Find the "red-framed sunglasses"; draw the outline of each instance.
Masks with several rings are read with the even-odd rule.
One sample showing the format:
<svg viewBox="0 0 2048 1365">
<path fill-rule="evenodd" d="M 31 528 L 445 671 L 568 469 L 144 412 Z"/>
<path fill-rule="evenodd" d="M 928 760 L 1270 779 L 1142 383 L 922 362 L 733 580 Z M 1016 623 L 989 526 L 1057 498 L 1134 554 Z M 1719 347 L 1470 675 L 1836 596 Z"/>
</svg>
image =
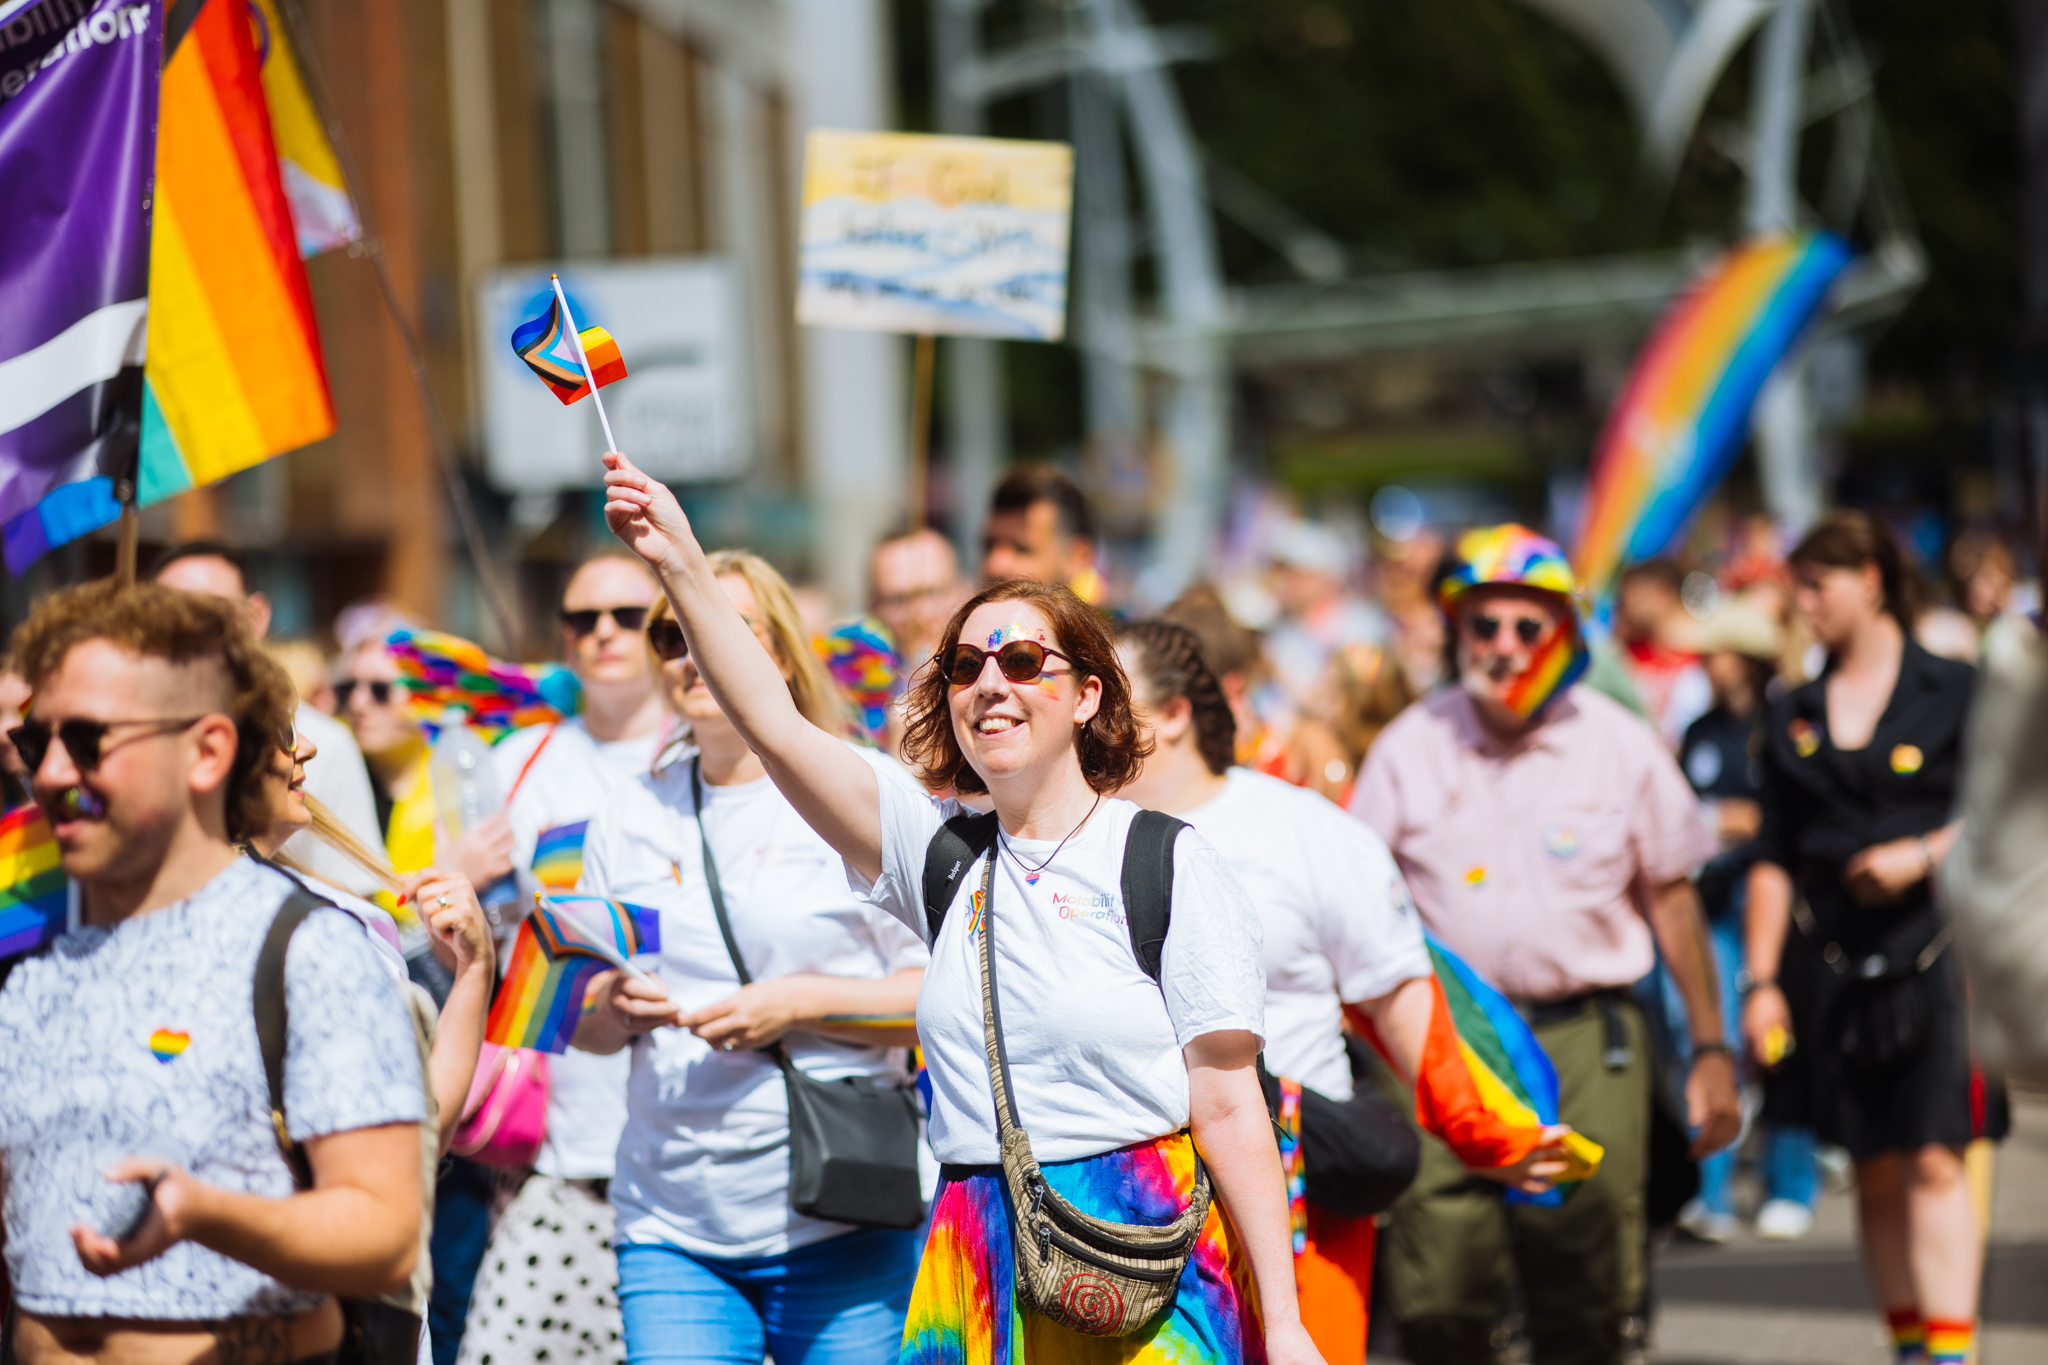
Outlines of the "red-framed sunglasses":
<svg viewBox="0 0 2048 1365">
<path fill-rule="evenodd" d="M 944 657 L 946 676 L 953 687 L 971 686 L 979 677 L 992 653 L 1003 676 L 1011 682 L 1022 683 L 1033 681 L 1043 674 L 1047 657 L 1057 658 L 1072 664 L 1070 657 L 1030 640 L 1011 640 L 992 652 L 969 644 L 955 643 Z"/>
</svg>

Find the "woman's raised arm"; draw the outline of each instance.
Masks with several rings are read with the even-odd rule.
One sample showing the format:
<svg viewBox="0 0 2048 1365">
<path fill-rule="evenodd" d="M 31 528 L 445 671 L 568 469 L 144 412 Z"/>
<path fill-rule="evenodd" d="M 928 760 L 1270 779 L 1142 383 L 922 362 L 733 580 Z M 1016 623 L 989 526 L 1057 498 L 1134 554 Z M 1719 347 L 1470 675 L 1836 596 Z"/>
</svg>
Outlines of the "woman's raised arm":
<svg viewBox="0 0 2048 1365">
<path fill-rule="evenodd" d="M 850 746 L 809 722 L 798 710 L 775 663 L 722 590 L 676 499 L 666 486 L 641 472 L 619 451 L 605 454 L 606 518 L 613 533 L 653 568 L 674 610 L 699 671 L 724 714 L 762 762 L 780 790 L 817 833 L 866 878 L 874 880 L 881 872 L 880 792 L 875 772 Z"/>
</svg>

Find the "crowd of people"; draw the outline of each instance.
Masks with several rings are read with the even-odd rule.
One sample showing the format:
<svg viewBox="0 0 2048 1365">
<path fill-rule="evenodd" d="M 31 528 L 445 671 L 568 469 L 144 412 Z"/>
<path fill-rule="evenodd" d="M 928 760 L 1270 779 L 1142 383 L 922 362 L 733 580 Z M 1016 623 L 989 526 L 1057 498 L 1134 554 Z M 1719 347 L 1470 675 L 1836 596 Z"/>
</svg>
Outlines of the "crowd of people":
<svg viewBox="0 0 2048 1365">
<path fill-rule="evenodd" d="M 1652 1227 L 1673 1223 L 1701 1241 L 1805 1236 L 1828 1171 L 1854 1182 L 1869 1275 L 1903 1365 L 1957 1365 L 1971 1350 L 1984 1231 L 1969 1155 L 2004 1133 L 2003 1092 L 1973 1056 L 1965 976 L 1936 880 L 1964 835 L 1960 813 L 1977 655 L 2030 635 L 2012 549 L 1987 534 L 1958 538 L 1940 609 L 1880 519 L 1834 512 L 1785 549 L 1755 520 L 1698 565 L 1634 564 L 1607 603 L 1589 602 L 1561 547 L 1519 524 L 1415 533 L 1362 556 L 1338 529 L 1293 519 L 1265 547 L 1255 622 L 1242 583 L 1199 584 L 1150 618 L 1114 612 L 1087 500 L 1056 470 L 1021 467 L 996 490 L 974 581 L 941 534 L 909 528 L 875 548 L 867 607 L 898 680 L 880 723 L 868 723 L 828 667 L 828 621 L 757 555 L 701 545 L 671 492 L 612 453 L 604 509 L 615 538 L 565 578 L 558 629 L 578 708 L 500 737 L 473 779 L 454 772 L 396 642 L 412 624 L 375 602 L 342 614 L 331 653 L 267 637 L 271 610 L 224 544 L 175 546 L 140 584 L 96 582 L 51 595 L 15 633 L 0 690 L 7 803 L 39 807 L 72 892 L 61 933 L 0 967 L 0 1150 L 10 1362 L 545 1365 L 1208 1360 L 1361 1365 L 1376 1304 L 1416 1365 L 1488 1362 L 1517 1334 L 1535 1362 L 1621 1362 L 1643 1346 Z M 596 896 L 646 918 L 644 952 L 587 980 L 562 1053 L 487 1043 L 486 1024 L 532 892 Z M 1441 961 L 1501 992 L 1555 1074 L 1554 1115 L 1517 1107 L 1450 1020 Z M 492 809 L 465 813 L 451 785 L 475 781 Z"/>
</svg>

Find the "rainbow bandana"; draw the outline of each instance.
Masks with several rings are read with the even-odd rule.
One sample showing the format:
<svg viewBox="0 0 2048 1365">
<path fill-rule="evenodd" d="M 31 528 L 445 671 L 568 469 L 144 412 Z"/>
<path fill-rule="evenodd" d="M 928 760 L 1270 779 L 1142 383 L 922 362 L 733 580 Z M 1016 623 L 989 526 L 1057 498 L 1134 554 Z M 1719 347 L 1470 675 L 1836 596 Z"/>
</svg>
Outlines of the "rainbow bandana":
<svg viewBox="0 0 2048 1365">
<path fill-rule="evenodd" d="M 1565 553 L 1557 544 L 1516 523 L 1467 531 L 1457 543 L 1458 566 L 1439 586 L 1439 602 L 1446 614 L 1455 617 L 1457 599 L 1470 588 L 1485 585 L 1517 585 L 1559 594 L 1572 609 L 1567 628 L 1557 632 L 1534 653 L 1529 668 L 1513 683 L 1506 701 L 1517 716 L 1531 717 L 1583 675 L 1590 662 L 1577 583 Z"/>
<path fill-rule="evenodd" d="M 899 1365 L 1051 1365 L 1176 1365 L 1196 1361 L 1225 1365 L 1264 1365 L 1263 1331 L 1249 1266 L 1232 1244 L 1220 1200 L 1213 1205 L 1182 1276 L 1175 1306 L 1158 1324 L 1132 1338 L 1093 1337 L 1061 1327 L 1023 1308 L 1015 1299 L 1013 1222 L 1001 1170 L 992 1166 L 964 1179 L 942 1181 L 934 1207 L 931 1230 L 912 1294 Z M 1129 1223 L 1166 1223 L 1185 1207 L 1194 1186 L 1193 1139 L 1183 1133 L 1142 1142 L 1097 1156 L 1042 1166 L 1050 1186 L 1094 1217 Z"/>
</svg>

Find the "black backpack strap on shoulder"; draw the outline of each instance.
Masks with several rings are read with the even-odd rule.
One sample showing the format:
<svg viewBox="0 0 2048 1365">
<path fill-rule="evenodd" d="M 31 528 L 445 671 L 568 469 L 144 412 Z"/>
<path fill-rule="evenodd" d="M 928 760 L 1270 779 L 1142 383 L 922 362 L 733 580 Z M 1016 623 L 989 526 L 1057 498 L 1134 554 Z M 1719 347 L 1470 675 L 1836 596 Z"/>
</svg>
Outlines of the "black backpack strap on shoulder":
<svg viewBox="0 0 2048 1365">
<path fill-rule="evenodd" d="M 929 943 L 935 944 L 946 914 L 968 869 L 996 840 L 997 818 L 993 812 L 985 814 L 964 810 L 945 823 L 933 836 L 928 846 L 923 878 L 923 900 Z"/>
<path fill-rule="evenodd" d="M 1134 955 L 1141 968 L 1157 983 L 1161 977 L 1163 947 L 1170 927 L 1175 841 L 1186 823 L 1157 811 L 1140 810 L 1134 819 L 1127 836 L 1121 879 L 1129 935 Z"/>
<path fill-rule="evenodd" d="M 298 883 L 286 897 L 272 921 L 255 966 L 252 1000 L 257 1036 L 265 1074 L 272 1125 L 279 1148 L 300 1191 L 313 1188 L 312 1172 L 304 1152 L 289 1136 L 285 1113 L 285 1064 L 289 1032 L 285 977 L 286 954 L 292 935 L 314 909 L 331 903 Z"/>
</svg>

